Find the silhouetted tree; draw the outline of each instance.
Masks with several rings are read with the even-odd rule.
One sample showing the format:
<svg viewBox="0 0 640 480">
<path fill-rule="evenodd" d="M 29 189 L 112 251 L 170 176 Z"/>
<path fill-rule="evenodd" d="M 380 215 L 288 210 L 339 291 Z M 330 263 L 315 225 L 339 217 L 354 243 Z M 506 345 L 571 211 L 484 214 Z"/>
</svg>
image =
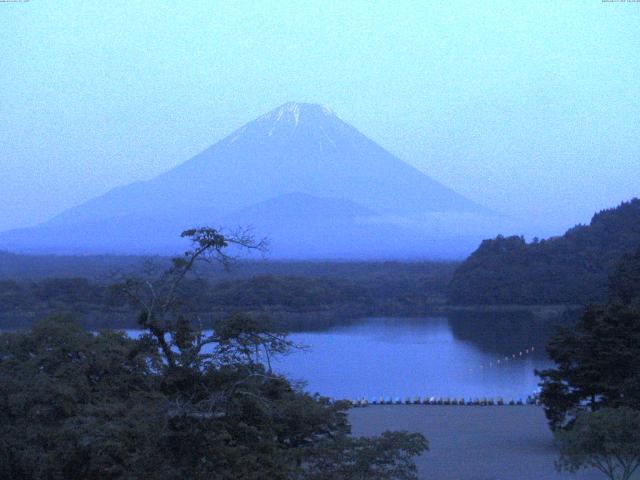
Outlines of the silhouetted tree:
<svg viewBox="0 0 640 480">
<path fill-rule="evenodd" d="M 550 342 L 547 349 L 557 368 L 538 372 L 542 379 L 542 389 L 541 396 L 548 419 L 554 429 L 565 425 L 572 420 L 579 411 L 591 411 L 606 407 L 627 406 L 640 409 L 640 311 L 637 306 L 640 295 L 638 278 L 633 276 L 640 272 L 640 250 L 634 255 L 625 257 L 611 280 L 610 301 L 604 306 L 593 305 L 586 308 L 580 320 L 571 328 L 563 328 Z"/>
</svg>

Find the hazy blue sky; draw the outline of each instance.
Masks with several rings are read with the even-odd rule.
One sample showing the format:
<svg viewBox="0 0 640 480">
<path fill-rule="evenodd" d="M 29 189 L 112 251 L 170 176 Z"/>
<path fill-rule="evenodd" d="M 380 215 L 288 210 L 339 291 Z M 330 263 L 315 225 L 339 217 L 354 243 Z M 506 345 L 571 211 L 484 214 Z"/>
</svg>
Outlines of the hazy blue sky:
<svg viewBox="0 0 640 480">
<path fill-rule="evenodd" d="M 259 115 L 289 100 L 326 104 L 354 126 L 392 152 L 468 197 L 502 212 L 541 222 L 549 233 L 590 218 L 592 212 L 640 194 L 640 3 L 604 3 L 600 0 L 401 2 L 172 1 L 32 1 L 24 3 L 0 3 L 0 230 L 33 224 L 117 185 L 151 177 L 183 161 Z"/>
</svg>

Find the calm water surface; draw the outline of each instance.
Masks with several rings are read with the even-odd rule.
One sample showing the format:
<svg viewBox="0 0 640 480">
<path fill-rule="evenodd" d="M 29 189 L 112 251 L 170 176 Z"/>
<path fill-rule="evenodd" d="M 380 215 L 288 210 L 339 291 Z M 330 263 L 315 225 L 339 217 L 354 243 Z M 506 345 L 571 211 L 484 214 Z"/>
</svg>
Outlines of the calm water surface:
<svg viewBox="0 0 640 480">
<path fill-rule="evenodd" d="M 432 396 L 524 398 L 538 388 L 538 380 L 533 371 L 550 366 L 550 362 L 543 357 L 524 353 L 536 342 L 524 337 L 519 343 L 515 338 L 512 345 L 503 345 L 502 351 L 483 350 L 478 343 L 456 336 L 451 322 L 445 318 L 404 319 L 400 318 L 365 319 L 356 324 L 320 332 L 296 333 L 289 336 L 294 342 L 309 346 L 308 350 L 295 352 L 278 360 L 276 368 L 291 378 L 306 381 L 307 390 L 336 398 Z M 479 328 L 485 328 L 484 334 L 491 336 L 485 326 L 475 325 Z M 538 344 L 537 351 L 541 351 L 543 346 Z"/>
</svg>

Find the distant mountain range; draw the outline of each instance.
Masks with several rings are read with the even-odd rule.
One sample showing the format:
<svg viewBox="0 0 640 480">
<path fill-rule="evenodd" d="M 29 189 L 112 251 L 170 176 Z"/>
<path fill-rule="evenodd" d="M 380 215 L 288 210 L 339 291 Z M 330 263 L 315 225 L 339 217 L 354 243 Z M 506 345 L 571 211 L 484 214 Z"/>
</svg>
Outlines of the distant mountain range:
<svg viewBox="0 0 640 480">
<path fill-rule="evenodd" d="M 528 243 L 520 236 L 501 237 L 484 241 L 474 253 L 456 269 L 449 288 L 449 302 L 456 304 L 519 304 L 523 305 L 542 304 L 581 304 L 604 301 L 608 295 L 609 277 L 626 256 L 640 250 L 640 199 L 633 199 L 614 208 L 602 211 L 594 215 L 589 225 L 579 225 L 569 230 L 562 236 Z"/>
<path fill-rule="evenodd" d="M 470 252 L 482 238 L 497 233 L 497 225 L 504 219 L 434 180 L 391 154 L 343 121 L 328 108 L 312 104 L 287 103 L 249 123 L 188 161 L 150 180 L 116 188 L 103 195 L 63 212 L 49 221 L 35 227 L 0 233 L 0 248 L 18 252 L 59 253 L 174 253 L 184 246 L 178 236 L 186 228 L 207 225 L 220 228 L 253 227 L 257 236 L 267 236 L 271 241 L 271 258 L 410 258 L 461 257 Z"/>
</svg>

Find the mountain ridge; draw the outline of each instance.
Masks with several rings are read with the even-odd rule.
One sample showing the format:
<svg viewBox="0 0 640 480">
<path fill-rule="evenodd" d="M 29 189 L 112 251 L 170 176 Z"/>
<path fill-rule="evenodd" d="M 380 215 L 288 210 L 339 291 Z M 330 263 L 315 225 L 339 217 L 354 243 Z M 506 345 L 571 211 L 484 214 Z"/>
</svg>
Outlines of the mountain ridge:
<svg viewBox="0 0 640 480">
<path fill-rule="evenodd" d="M 490 217 L 492 212 L 446 187 L 390 153 L 341 119 L 327 107 L 314 104 L 287 102 L 239 128 L 201 152 L 177 166 L 149 180 L 119 187 L 59 214 L 51 220 L 29 230 L 33 235 L 27 235 L 24 229 L 0 234 L 0 248 L 56 251 L 65 240 L 88 252 L 103 251 L 108 245 L 106 239 L 111 238 L 124 249 L 130 237 L 142 234 L 140 224 L 162 236 L 192 225 L 214 224 L 235 213 L 264 201 L 295 192 L 323 199 L 326 205 L 336 199 L 351 202 L 382 217 L 423 217 L 425 213 L 442 214 L 468 214 Z M 152 252 L 160 245 L 172 244 L 171 238 L 147 238 Z M 46 238 L 56 236 L 57 246 Z M 359 226 L 358 235 L 368 235 Z M 144 244 L 138 237 L 136 249 Z M 86 226 L 104 225 L 92 230 Z M 155 221 L 160 228 L 152 227 Z"/>
</svg>

